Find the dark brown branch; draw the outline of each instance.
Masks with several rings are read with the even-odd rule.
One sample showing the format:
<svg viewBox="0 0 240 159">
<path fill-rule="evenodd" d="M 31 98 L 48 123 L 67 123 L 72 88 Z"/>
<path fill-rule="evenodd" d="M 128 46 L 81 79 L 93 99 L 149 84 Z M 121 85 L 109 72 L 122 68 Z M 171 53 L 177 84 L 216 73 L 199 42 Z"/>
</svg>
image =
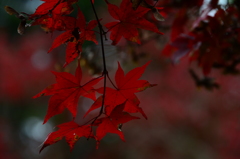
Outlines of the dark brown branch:
<svg viewBox="0 0 240 159">
<path fill-rule="evenodd" d="M 103 72 L 102 74 L 104 78 L 104 82 L 103 87 L 104 87 L 102 99 L 102 105 L 99 113 L 95 118 L 92 123 L 93 124 L 97 119 L 99 117 L 103 114 L 104 103 L 105 99 L 106 89 L 106 77 L 108 73 L 106 66 L 105 50 L 104 48 L 103 39 L 103 34 L 105 34 L 105 32 L 104 32 L 101 24 L 97 14 L 96 11 L 96 10 L 92 1 L 93 0 L 90 0 L 91 5 L 94 12 L 94 14 L 98 24 L 100 34 L 101 48 L 102 52 L 103 64 Z"/>
</svg>

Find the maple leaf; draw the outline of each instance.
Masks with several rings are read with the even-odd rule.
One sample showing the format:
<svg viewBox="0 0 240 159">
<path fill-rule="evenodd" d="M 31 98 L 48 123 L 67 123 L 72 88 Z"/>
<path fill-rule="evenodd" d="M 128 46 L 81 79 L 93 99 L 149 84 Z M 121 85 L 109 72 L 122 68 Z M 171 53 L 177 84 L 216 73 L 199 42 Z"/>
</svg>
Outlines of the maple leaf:
<svg viewBox="0 0 240 159">
<path fill-rule="evenodd" d="M 48 12 L 52 10 L 57 6 L 57 4 L 61 3 L 59 2 L 63 0 L 41 0 L 46 2 L 43 3 L 39 6 L 38 7 L 35 12 L 35 13 L 31 15 L 31 18 L 42 15 L 50 13 Z"/>
<path fill-rule="evenodd" d="M 69 121 L 71 122 L 64 123 L 57 126 L 60 129 L 54 132 L 50 133 L 44 142 L 42 147 L 40 150 L 40 152 L 46 147 L 55 143 L 63 139 L 64 137 L 66 140 L 66 141 L 70 147 L 71 151 L 73 148 L 75 143 L 82 137 L 91 138 L 95 138 L 91 130 L 92 130 L 90 125 L 86 125 L 80 126 L 76 123 L 73 121 Z"/>
<path fill-rule="evenodd" d="M 64 65 L 64 67 L 71 62 L 78 56 L 81 51 L 82 53 L 82 44 L 83 44 L 85 40 L 92 41 L 97 44 L 98 44 L 95 34 L 93 30 L 96 26 L 97 25 L 97 21 L 95 20 L 90 21 L 87 25 L 86 22 L 84 15 L 78 8 L 78 17 L 75 22 L 75 26 L 74 28 L 63 33 L 58 36 L 54 41 L 51 47 L 48 52 L 50 52 L 55 48 L 63 44 L 68 42 L 68 44 L 66 50 L 66 62 Z"/>
<path fill-rule="evenodd" d="M 41 0 L 44 1 L 36 10 L 34 14 L 32 14 L 30 18 L 33 19 L 40 16 L 50 14 L 56 14 L 63 15 L 70 14 L 73 10 L 72 4 L 77 2 L 79 0 L 67 0 L 69 1 L 61 0 Z"/>
<path fill-rule="evenodd" d="M 74 117 L 76 116 L 77 110 L 77 105 L 79 97 L 82 96 L 89 98 L 93 100 L 96 100 L 95 93 L 92 86 L 93 86 L 99 82 L 102 78 L 103 77 L 95 78 L 94 78 L 88 82 L 82 85 L 81 86 L 82 72 L 80 66 L 81 65 L 78 65 L 74 77 L 72 74 L 65 72 L 53 72 L 53 73 L 56 77 L 56 79 L 57 83 L 52 85 L 48 87 L 38 94 L 33 97 L 34 98 L 45 95 L 53 95 L 50 99 L 47 114 L 45 117 L 44 122 L 45 123 L 53 116 L 57 114 L 59 114 L 66 108 L 71 112 Z"/>
<path fill-rule="evenodd" d="M 150 9 L 139 6 L 135 11 L 132 7 L 128 7 L 132 5 L 131 4 L 130 0 L 122 0 L 121 4 L 119 9 L 116 5 L 111 4 L 106 0 L 105 0 L 108 5 L 108 10 L 111 15 L 114 19 L 119 20 L 119 21 L 108 23 L 104 25 L 111 31 L 110 38 L 112 41 L 112 45 L 116 45 L 122 37 L 130 41 L 136 42 L 140 44 L 139 34 L 137 28 L 148 30 L 155 32 L 159 34 L 163 34 L 158 29 L 155 24 L 152 23 L 147 20 L 143 17 Z"/>
<path fill-rule="evenodd" d="M 116 106 L 108 117 L 101 118 L 96 121 L 96 123 L 99 123 L 96 132 L 96 136 L 98 141 L 99 141 L 108 133 L 113 133 L 118 134 L 123 141 L 125 141 L 124 138 L 124 136 L 121 130 L 122 124 L 123 124 L 134 119 L 139 119 L 139 117 L 132 116 L 128 113 L 123 111 L 124 110 L 125 102 L 124 103 L 117 106 Z"/>
<path fill-rule="evenodd" d="M 150 62 L 149 62 L 142 66 L 143 67 L 138 67 L 132 70 L 125 75 L 119 63 L 118 64 L 118 69 L 116 72 L 115 78 L 116 84 L 115 89 L 108 87 L 106 87 L 105 101 L 104 106 L 105 104 L 105 110 L 107 115 L 109 115 L 116 106 L 125 102 L 126 100 L 124 111 L 126 111 L 130 113 L 134 113 L 139 112 L 146 118 L 147 118 L 145 114 L 142 109 L 138 106 L 140 103 L 138 99 L 134 93 L 136 93 L 144 90 L 150 87 L 156 86 L 154 84 L 150 84 L 148 81 L 144 80 L 139 80 L 139 79 L 142 75 L 145 69 Z M 86 113 L 85 116 L 91 111 L 98 108 L 102 106 L 102 96 L 100 96 L 93 104 L 90 108 Z M 103 87 L 96 90 L 96 91 L 102 94 L 104 89 Z"/>
<path fill-rule="evenodd" d="M 33 20 L 32 26 L 35 25 L 41 25 L 42 28 L 47 32 L 52 32 L 56 30 L 58 30 L 60 31 L 72 29 L 73 23 L 75 24 L 75 20 L 76 18 L 68 16 L 66 15 L 69 14 L 73 11 L 73 9 L 72 4 L 77 2 L 79 0 L 67 0 L 69 1 L 61 0 L 44 0 L 42 1 L 46 1 L 38 7 L 35 12 L 35 13 L 30 15 L 29 19 Z"/>
<path fill-rule="evenodd" d="M 75 25 L 76 18 L 68 16 L 63 16 L 55 14 L 51 15 L 47 15 L 41 16 L 42 17 L 37 19 L 31 24 L 32 26 L 37 25 L 41 25 L 41 28 L 46 32 L 52 32 L 56 30 L 61 31 L 67 30 L 74 29 Z"/>
<path fill-rule="evenodd" d="M 67 2 L 62 2 L 60 3 L 54 8 L 53 13 L 56 14 L 65 15 L 70 14 L 73 10 L 72 3 L 69 3 L 69 1 L 65 1 Z"/>
</svg>

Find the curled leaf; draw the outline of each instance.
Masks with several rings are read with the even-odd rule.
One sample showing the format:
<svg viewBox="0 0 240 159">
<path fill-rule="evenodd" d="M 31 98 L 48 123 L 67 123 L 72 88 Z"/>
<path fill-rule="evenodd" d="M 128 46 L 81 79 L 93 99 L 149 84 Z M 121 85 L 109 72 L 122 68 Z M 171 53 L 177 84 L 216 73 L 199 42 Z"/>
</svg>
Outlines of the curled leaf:
<svg viewBox="0 0 240 159">
<path fill-rule="evenodd" d="M 19 16 L 19 13 L 15 10 L 12 8 L 8 6 L 5 6 L 4 8 L 7 13 L 11 15 L 14 15 Z"/>
<path fill-rule="evenodd" d="M 152 11 L 154 16 L 156 20 L 161 21 L 165 21 L 164 17 L 161 15 L 157 9 L 158 8 L 152 8 Z"/>
<path fill-rule="evenodd" d="M 23 35 L 25 31 L 26 20 L 24 19 L 22 19 L 17 29 L 17 32 L 21 35 Z"/>
</svg>

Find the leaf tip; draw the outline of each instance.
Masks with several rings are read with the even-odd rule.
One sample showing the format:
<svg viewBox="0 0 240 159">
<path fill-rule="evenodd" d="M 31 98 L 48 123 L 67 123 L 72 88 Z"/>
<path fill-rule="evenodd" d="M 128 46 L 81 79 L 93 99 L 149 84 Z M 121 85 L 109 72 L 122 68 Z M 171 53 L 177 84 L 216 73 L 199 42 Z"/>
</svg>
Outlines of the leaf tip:
<svg viewBox="0 0 240 159">
<path fill-rule="evenodd" d="M 159 85 L 157 84 L 150 84 L 150 87 L 153 87 Z"/>
<path fill-rule="evenodd" d="M 39 155 L 41 153 L 43 149 L 46 149 L 44 148 L 50 145 L 51 144 L 43 144 L 43 145 L 39 151 Z"/>
<path fill-rule="evenodd" d="M 119 60 L 118 62 L 118 67 L 121 67 Z"/>
<path fill-rule="evenodd" d="M 32 97 L 34 99 L 45 95 L 45 93 L 40 93 Z"/>
<path fill-rule="evenodd" d="M 43 122 L 43 126 L 49 119 L 49 117 L 46 116 Z"/>
</svg>

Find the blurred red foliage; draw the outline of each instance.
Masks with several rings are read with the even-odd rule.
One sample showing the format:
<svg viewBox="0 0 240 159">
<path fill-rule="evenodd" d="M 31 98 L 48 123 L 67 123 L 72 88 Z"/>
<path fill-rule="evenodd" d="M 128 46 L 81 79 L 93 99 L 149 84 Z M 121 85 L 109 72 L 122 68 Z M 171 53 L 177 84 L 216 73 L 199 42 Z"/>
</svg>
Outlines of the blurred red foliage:
<svg viewBox="0 0 240 159">
<path fill-rule="evenodd" d="M 52 79 L 52 78 L 48 70 L 53 67 L 53 62 L 54 60 L 50 54 L 49 56 L 46 52 L 52 39 L 46 37 L 44 34 L 37 32 L 30 34 L 24 36 L 20 38 L 10 38 L 7 33 L 1 32 L 0 41 L 0 70 L 1 74 L 0 79 L 0 92 L 2 100 L 18 100 L 31 97 L 33 92 L 36 93 L 36 89 L 37 90 L 41 89 L 42 82 L 45 81 L 44 83 Z"/>
</svg>

